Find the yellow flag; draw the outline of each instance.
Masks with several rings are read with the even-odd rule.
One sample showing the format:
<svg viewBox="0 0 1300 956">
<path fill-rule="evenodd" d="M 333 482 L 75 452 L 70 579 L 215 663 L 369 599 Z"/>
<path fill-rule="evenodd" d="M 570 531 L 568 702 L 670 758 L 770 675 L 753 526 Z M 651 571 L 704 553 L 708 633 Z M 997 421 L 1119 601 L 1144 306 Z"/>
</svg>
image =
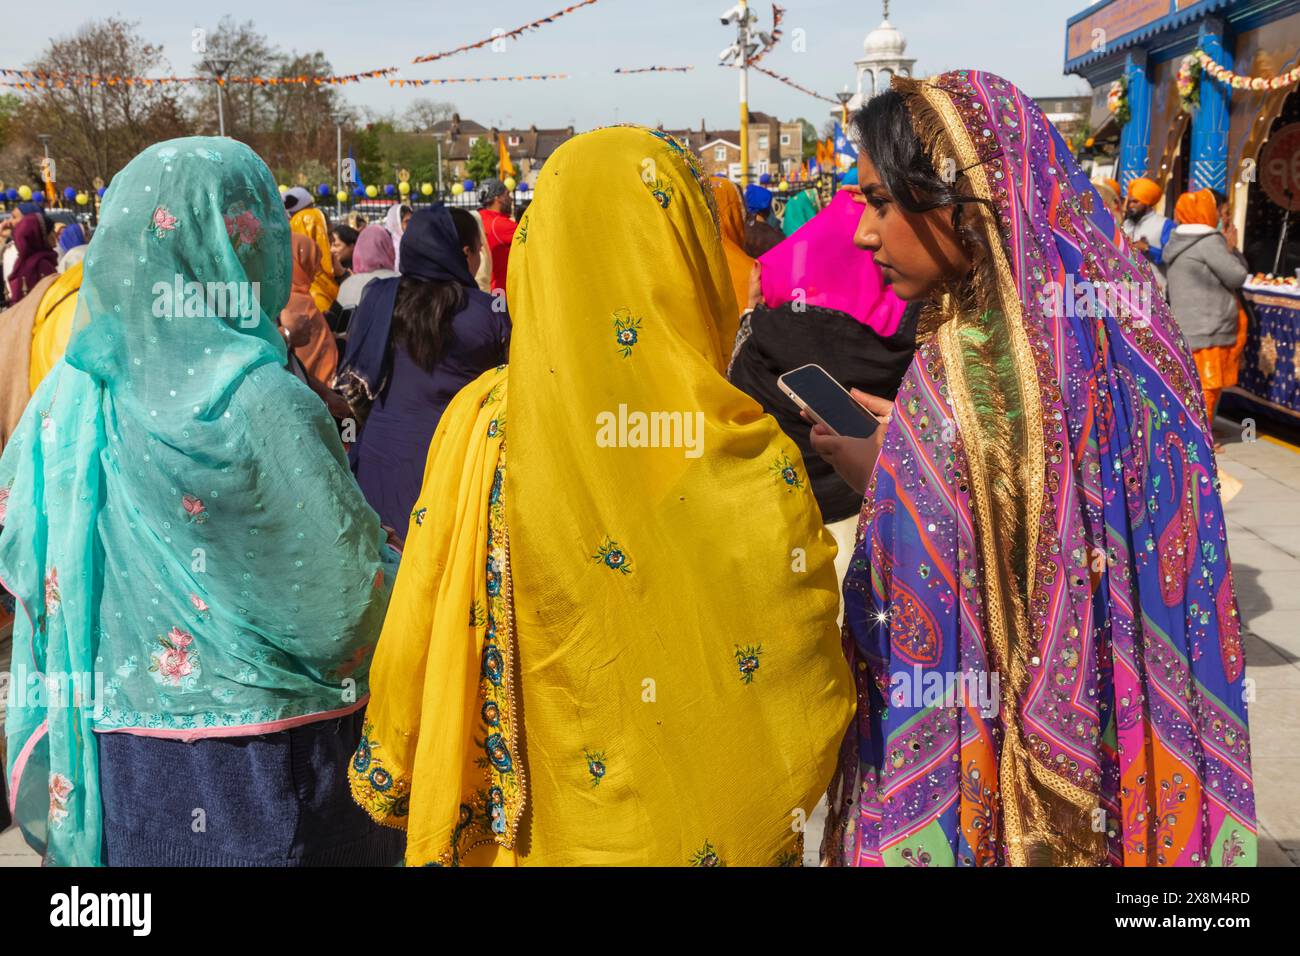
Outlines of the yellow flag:
<svg viewBox="0 0 1300 956">
<path fill-rule="evenodd" d="M 504 136 L 499 134 L 499 161 L 498 176 L 502 178 L 516 176 L 516 170 L 509 156 L 505 141 Z"/>
</svg>

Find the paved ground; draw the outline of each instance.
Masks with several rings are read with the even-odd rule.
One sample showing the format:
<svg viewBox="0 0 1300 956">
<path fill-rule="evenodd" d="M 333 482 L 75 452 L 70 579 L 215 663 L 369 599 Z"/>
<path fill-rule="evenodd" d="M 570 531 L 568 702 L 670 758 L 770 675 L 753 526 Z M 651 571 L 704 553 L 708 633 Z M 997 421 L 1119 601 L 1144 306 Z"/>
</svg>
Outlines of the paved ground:
<svg viewBox="0 0 1300 956">
<path fill-rule="evenodd" d="M 1241 610 L 1246 624 L 1245 649 L 1248 679 L 1254 679 L 1256 697 L 1250 715 L 1260 840 L 1259 863 L 1270 866 L 1300 866 L 1300 449 L 1263 436 L 1254 442 L 1241 442 L 1238 428 L 1220 420 L 1220 434 L 1226 445 L 1220 459 L 1221 469 L 1242 485 L 1226 506 L 1229 545 Z M 39 865 L 38 857 L 29 851 L 15 829 L 0 834 L 0 866 Z M 821 833 L 822 813 L 809 820 L 805 861 L 814 866 Z"/>
</svg>

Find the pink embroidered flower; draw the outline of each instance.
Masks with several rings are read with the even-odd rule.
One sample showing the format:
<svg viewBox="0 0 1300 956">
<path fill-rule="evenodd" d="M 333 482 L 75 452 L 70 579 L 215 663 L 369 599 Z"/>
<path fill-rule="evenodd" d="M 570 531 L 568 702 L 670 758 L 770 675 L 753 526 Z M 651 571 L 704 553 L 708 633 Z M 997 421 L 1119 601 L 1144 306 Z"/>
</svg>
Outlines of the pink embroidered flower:
<svg viewBox="0 0 1300 956">
<path fill-rule="evenodd" d="M 10 494 L 10 488 L 0 488 L 0 526 L 4 523 L 7 513 L 7 507 Z"/>
<path fill-rule="evenodd" d="M 160 206 L 155 209 L 152 219 L 152 228 L 155 235 L 159 238 L 163 238 L 167 233 L 176 229 L 178 224 L 176 217 L 171 214 L 165 207 Z"/>
<path fill-rule="evenodd" d="M 192 685 L 199 672 L 199 664 L 198 655 L 192 646 L 195 640 L 190 633 L 173 626 L 166 635 L 159 638 L 160 650 L 151 654 L 149 671 L 157 682 L 165 686 L 179 687 Z"/>
<path fill-rule="evenodd" d="M 189 517 L 192 523 L 204 523 L 208 517 L 204 503 L 196 496 L 189 494 L 185 494 L 182 498 L 182 507 Z"/>
<path fill-rule="evenodd" d="M 244 211 L 236 217 L 234 221 L 238 232 L 239 241 L 247 245 L 252 245 L 260 235 L 263 226 L 253 213 L 249 211 Z"/>
<path fill-rule="evenodd" d="M 184 649 L 170 648 L 165 648 L 155 659 L 158 671 L 165 682 L 178 686 L 184 678 L 190 675 L 192 671 L 188 653 Z"/>
<path fill-rule="evenodd" d="M 54 773 L 49 776 L 49 787 L 50 805 L 49 812 L 51 824 L 58 828 L 68 817 L 67 803 L 73 789 L 71 781 L 65 775 Z"/>
<path fill-rule="evenodd" d="M 207 613 L 210 609 L 204 600 L 194 593 L 189 596 L 190 604 L 201 614 Z"/>
<path fill-rule="evenodd" d="M 47 615 L 52 615 L 58 612 L 61 602 L 61 596 L 58 583 L 57 568 L 52 567 L 45 580 L 45 606 Z"/>
</svg>

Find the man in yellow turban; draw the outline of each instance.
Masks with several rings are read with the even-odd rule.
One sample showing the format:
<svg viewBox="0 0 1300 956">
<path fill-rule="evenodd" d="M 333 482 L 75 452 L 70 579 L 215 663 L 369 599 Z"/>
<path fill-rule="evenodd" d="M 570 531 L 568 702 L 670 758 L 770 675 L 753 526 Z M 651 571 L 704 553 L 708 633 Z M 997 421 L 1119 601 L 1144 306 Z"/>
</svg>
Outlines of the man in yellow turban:
<svg viewBox="0 0 1300 956">
<path fill-rule="evenodd" d="M 1162 292 L 1165 286 L 1163 263 L 1163 248 L 1175 225 L 1173 221 L 1155 210 L 1163 195 L 1161 187 L 1153 180 L 1145 177 L 1131 179 L 1128 185 L 1124 231 L 1135 248 L 1146 256 L 1155 267 L 1153 271 L 1155 279 Z"/>
</svg>

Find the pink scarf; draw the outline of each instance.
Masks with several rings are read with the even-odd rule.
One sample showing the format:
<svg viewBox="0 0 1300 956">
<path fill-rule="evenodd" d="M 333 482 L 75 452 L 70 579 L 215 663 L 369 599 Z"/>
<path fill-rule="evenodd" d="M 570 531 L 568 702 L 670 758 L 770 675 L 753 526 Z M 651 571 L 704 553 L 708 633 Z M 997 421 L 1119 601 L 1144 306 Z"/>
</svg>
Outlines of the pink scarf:
<svg viewBox="0 0 1300 956">
<path fill-rule="evenodd" d="M 848 191 L 842 190 L 829 205 L 782 242 L 758 259 L 762 266 L 761 283 L 764 303 L 770 307 L 778 306 L 801 298 L 806 304 L 841 311 L 850 315 L 883 337 L 891 336 L 897 330 L 905 305 L 883 281 L 882 272 L 874 263 L 872 254 L 855 246 L 853 237 L 861 217 L 861 209 Z"/>
</svg>

